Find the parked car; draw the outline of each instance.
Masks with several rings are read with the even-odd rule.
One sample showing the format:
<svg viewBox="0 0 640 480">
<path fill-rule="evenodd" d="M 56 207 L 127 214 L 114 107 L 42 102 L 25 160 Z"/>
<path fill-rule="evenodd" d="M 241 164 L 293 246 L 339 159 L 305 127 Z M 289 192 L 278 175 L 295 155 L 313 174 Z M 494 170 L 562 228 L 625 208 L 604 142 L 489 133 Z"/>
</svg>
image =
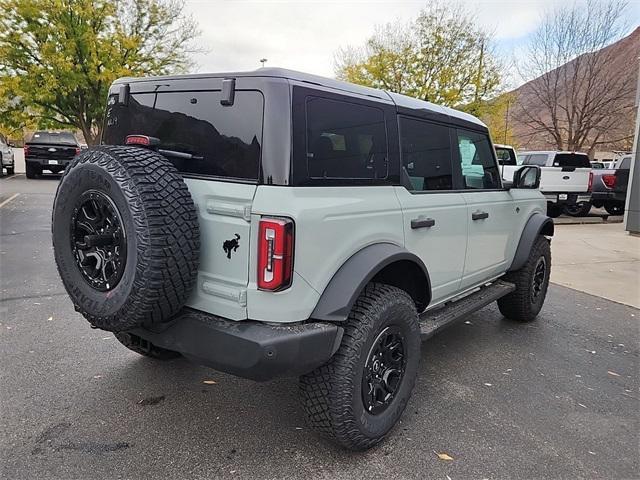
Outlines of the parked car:
<svg viewBox="0 0 640 480">
<path fill-rule="evenodd" d="M 73 158 L 81 152 L 80 146 L 74 134 L 69 132 L 59 132 L 37 131 L 24 146 L 26 177 L 30 179 L 42 174 L 43 170 L 47 170 L 53 173 L 57 173 L 62 172 Z"/>
<path fill-rule="evenodd" d="M 595 169 L 604 169 L 605 167 L 605 165 L 601 162 L 595 161 L 591 161 L 590 163 L 592 168 Z"/>
<path fill-rule="evenodd" d="M 495 300 L 505 318 L 522 322 L 533 321 L 543 305 L 550 276 L 550 241 L 555 225 L 545 214 L 545 200 L 538 190 L 540 167 L 527 165 L 515 172 L 510 188 L 504 188 L 487 126 L 471 115 L 405 96 L 297 72 L 264 68 L 254 72 L 120 79 L 110 87 L 102 146 L 88 149 L 73 160 L 62 177 L 53 206 L 52 235 L 57 268 L 75 308 L 95 327 L 114 332 L 123 346 L 148 357 L 163 359 L 179 356 L 249 379 L 265 380 L 284 375 L 299 375 L 303 406 L 310 426 L 347 448 L 361 450 L 377 444 L 398 421 L 409 400 L 418 370 L 421 340 Z"/>
<path fill-rule="evenodd" d="M 15 171 L 14 158 L 14 154 L 12 149 L 6 141 L 1 135 L 0 138 L 0 176 L 4 176 L 4 169 L 6 169 L 8 175 L 13 175 Z"/>
<path fill-rule="evenodd" d="M 632 155 L 622 157 L 618 163 L 618 167 L 611 169 L 603 169 L 594 172 L 592 198 L 591 204 L 597 208 L 604 208 L 611 215 L 621 215 L 624 213 L 628 183 L 630 167 L 631 167 Z"/>
<path fill-rule="evenodd" d="M 517 165 L 503 165 L 502 170 L 503 179 L 508 181 L 512 179 L 515 171 L 522 165 L 538 165 L 542 171 L 540 185 L 540 190 L 547 200 L 547 214 L 551 217 L 557 217 L 566 210 L 585 208 L 584 204 L 590 202 L 591 196 L 592 169 L 587 154 L 576 152 L 546 151 L 524 151 L 517 154 Z"/>
</svg>

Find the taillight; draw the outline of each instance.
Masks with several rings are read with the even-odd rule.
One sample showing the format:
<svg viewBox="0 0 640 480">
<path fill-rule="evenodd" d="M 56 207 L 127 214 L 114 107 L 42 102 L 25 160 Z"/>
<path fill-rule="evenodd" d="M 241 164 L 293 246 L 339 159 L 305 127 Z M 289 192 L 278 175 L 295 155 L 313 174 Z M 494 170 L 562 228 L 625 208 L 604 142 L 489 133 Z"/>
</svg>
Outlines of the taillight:
<svg viewBox="0 0 640 480">
<path fill-rule="evenodd" d="M 591 170 L 589 173 L 588 187 L 587 191 L 590 192 L 592 191 L 593 181 L 593 173 Z"/>
<path fill-rule="evenodd" d="M 262 218 L 259 223 L 258 256 L 258 277 L 257 282 L 258 288 L 262 290 L 275 291 L 286 289 L 291 285 L 293 273 L 294 224 L 291 219 L 271 218 Z"/>
<path fill-rule="evenodd" d="M 159 145 L 160 141 L 158 138 L 144 135 L 128 135 L 125 140 L 125 145 L 132 145 L 149 146 L 151 147 Z"/>
<path fill-rule="evenodd" d="M 29 146 L 26 145 L 22 148 L 24 148 L 24 156 L 26 157 L 28 155 L 29 151 Z"/>
<path fill-rule="evenodd" d="M 81 151 L 81 148 L 80 147 L 76 147 L 75 150 L 75 155 L 79 155 Z"/>
<path fill-rule="evenodd" d="M 601 178 L 603 183 L 608 189 L 612 189 L 615 187 L 616 181 L 616 176 L 613 174 L 603 174 Z"/>
</svg>

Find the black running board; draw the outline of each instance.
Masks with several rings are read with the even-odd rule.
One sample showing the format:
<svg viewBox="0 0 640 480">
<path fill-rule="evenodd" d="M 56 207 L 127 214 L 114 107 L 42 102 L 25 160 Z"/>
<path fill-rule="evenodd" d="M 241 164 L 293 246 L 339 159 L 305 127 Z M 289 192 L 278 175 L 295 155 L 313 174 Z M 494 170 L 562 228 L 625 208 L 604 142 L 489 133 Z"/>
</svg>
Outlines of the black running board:
<svg viewBox="0 0 640 480">
<path fill-rule="evenodd" d="M 515 285 L 508 282 L 499 280 L 487 286 L 483 286 L 477 291 L 456 301 L 452 301 L 447 303 L 442 307 L 423 313 L 420 317 L 421 338 L 424 340 L 428 339 L 447 326 L 458 321 L 515 290 Z"/>
</svg>

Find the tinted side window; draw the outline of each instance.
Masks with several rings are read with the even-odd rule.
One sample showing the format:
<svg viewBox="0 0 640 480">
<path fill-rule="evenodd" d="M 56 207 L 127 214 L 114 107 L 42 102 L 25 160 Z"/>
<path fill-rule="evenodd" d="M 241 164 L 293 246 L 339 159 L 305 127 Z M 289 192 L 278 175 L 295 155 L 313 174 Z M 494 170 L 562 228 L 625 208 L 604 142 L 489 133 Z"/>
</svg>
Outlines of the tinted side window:
<svg viewBox="0 0 640 480">
<path fill-rule="evenodd" d="M 400 118 L 400 139 L 403 170 L 408 176 L 414 191 L 431 190 L 452 190 L 452 173 L 451 152 L 449 134 L 449 128 L 412 119 Z"/>
<path fill-rule="evenodd" d="M 586 154 L 568 153 L 558 153 L 554 159 L 553 166 L 560 167 L 588 168 L 591 168 L 590 160 Z"/>
<path fill-rule="evenodd" d="M 382 179 L 387 177 L 387 141 L 383 110 L 378 108 L 316 97 L 308 97 L 306 101 L 306 157 L 309 178 L 320 178 L 335 179 L 339 178 L 358 179 Z"/>
<path fill-rule="evenodd" d="M 224 106 L 220 104 L 221 95 L 219 91 L 137 93 L 131 95 L 128 106 L 123 106 L 110 99 L 103 138 L 103 144 L 124 144 L 127 136 L 135 134 L 155 137 L 160 140 L 159 149 L 174 152 L 165 154 L 180 172 L 252 180 L 258 180 L 262 137 L 263 97 L 258 91 L 236 91 L 233 106 Z"/>
<path fill-rule="evenodd" d="M 493 147 L 489 141 L 487 135 L 459 129 L 457 131 L 458 145 L 464 183 L 465 188 L 470 189 L 497 189 L 501 187 L 499 171 L 494 158 L 493 151 Z"/>
</svg>

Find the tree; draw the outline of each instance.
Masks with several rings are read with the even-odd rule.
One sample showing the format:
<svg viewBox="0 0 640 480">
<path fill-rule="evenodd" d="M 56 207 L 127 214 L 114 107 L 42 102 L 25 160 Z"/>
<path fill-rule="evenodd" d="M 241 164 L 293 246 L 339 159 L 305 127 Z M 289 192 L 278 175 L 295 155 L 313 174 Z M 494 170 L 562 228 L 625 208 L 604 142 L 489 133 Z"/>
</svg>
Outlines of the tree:
<svg viewBox="0 0 640 480">
<path fill-rule="evenodd" d="M 15 127 L 29 119 L 34 121 L 41 127 L 72 128 L 81 130 L 88 144 L 95 144 L 100 138 L 108 88 L 114 79 L 124 76 L 159 75 L 182 71 L 190 65 L 189 54 L 194 50 L 191 41 L 198 33 L 195 22 L 183 12 L 183 3 L 176 0 L 0 0 L 0 90 L 3 99 L 0 105 L 0 124 Z"/>
<path fill-rule="evenodd" d="M 476 113 L 487 99 L 495 95 L 500 84 L 500 67 L 491 49 L 491 36 L 474 24 L 473 17 L 458 4 L 435 3 L 421 11 L 416 19 L 407 23 L 398 22 L 377 27 L 374 33 L 362 47 L 349 47 L 339 50 L 336 55 L 336 77 L 351 82 L 404 94 L 443 105 L 461 108 L 471 113 Z"/>
<path fill-rule="evenodd" d="M 519 90 L 515 110 L 515 117 L 526 128 L 528 140 L 545 138 L 559 150 L 586 150 L 591 154 L 600 145 L 620 143 L 632 138 L 632 120 L 637 76 L 620 74 L 621 62 L 635 62 L 634 72 L 638 71 L 638 51 L 622 60 L 609 45 L 622 37 L 627 30 L 623 22 L 627 4 L 621 1 L 605 2 L 590 0 L 584 5 L 563 6 L 548 14 L 534 34 L 524 61 L 519 67 L 520 72 L 526 72 L 529 78 L 535 78 Z"/>
</svg>

